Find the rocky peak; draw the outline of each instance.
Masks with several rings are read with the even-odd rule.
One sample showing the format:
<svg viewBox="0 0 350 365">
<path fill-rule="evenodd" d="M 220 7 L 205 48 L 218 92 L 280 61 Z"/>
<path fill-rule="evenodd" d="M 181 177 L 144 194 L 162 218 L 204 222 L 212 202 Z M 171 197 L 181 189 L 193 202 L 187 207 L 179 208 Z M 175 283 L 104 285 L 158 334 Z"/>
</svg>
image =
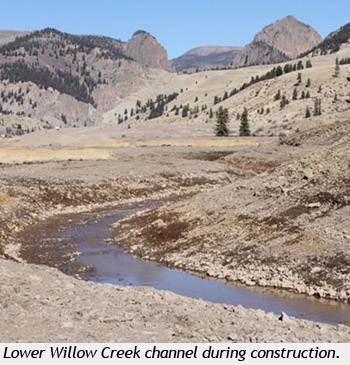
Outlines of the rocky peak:
<svg viewBox="0 0 350 365">
<path fill-rule="evenodd" d="M 233 66 L 238 67 L 247 66 L 257 64 L 275 63 L 284 61 L 295 58 L 299 55 L 313 48 L 322 41 L 321 36 L 310 26 L 299 21 L 293 16 L 288 16 L 263 28 L 260 32 L 256 34 L 252 42 L 245 47 L 241 53 L 233 61 Z"/>
<path fill-rule="evenodd" d="M 280 20 L 278 20 L 274 23 L 263 28 L 261 32 L 257 33 L 254 38 L 253 42 L 258 41 L 263 41 L 269 45 L 281 51 L 291 58 L 295 58 L 302 53 L 318 45 L 322 40 L 321 36 L 310 26 L 299 21 L 293 16 L 288 16 Z"/>
<path fill-rule="evenodd" d="M 161 68 L 171 72 L 172 68 L 170 60 L 169 62 L 167 55 L 167 52 L 159 43 L 154 36 L 147 32 L 142 30 L 137 30 L 133 35 L 131 39 L 126 43 L 125 50 L 126 55 L 132 58 L 136 61 L 147 66 L 154 68 Z"/>
</svg>

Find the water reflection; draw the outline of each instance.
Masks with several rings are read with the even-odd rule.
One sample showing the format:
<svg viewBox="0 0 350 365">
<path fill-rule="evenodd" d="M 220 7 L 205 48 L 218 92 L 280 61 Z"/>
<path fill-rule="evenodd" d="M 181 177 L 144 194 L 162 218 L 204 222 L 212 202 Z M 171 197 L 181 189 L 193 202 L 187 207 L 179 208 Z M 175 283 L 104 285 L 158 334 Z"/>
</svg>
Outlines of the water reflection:
<svg viewBox="0 0 350 365">
<path fill-rule="evenodd" d="M 162 290 L 168 290 L 178 294 L 201 299 L 216 303 L 223 303 L 242 306 L 277 313 L 285 312 L 293 316 L 333 324 L 342 323 L 350 325 L 350 305 L 333 301 L 319 300 L 308 296 L 292 294 L 285 291 L 263 290 L 231 285 L 221 282 L 204 279 L 176 270 L 172 270 L 158 264 L 142 260 L 125 253 L 120 247 L 113 245 L 107 245 L 104 240 L 110 238 L 109 227 L 115 222 L 134 212 L 127 210 L 112 214 L 97 220 L 92 220 L 84 225 L 76 225 L 63 232 L 63 236 L 76 244 L 78 249 L 82 254 L 77 260 L 78 264 L 83 266 L 88 265 L 93 266 L 94 272 L 84 274 L 83 278 L 96 282 L 110 283 L 121 285 L 148 286 Z"/>
</svg>

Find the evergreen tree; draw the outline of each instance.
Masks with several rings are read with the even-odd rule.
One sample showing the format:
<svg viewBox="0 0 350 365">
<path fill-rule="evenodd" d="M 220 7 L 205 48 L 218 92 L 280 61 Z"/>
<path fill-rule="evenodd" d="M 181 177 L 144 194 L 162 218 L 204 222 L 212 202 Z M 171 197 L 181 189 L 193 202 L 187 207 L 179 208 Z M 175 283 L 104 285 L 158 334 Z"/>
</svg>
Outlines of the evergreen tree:
<svg viewBox="0 0 350 365">
<path fill-rule="evenodd" d="M 306 87 L 310 87 L 311 85 L 311 80 L 309 77 L 306 84 Z"/>
<path fill-rule="evenodd" d="M 222 137 L 227 136 L 229 135 L 229 131 L 227 126 L 229 117 L 228 110 L 227 108 L 220 107 L 216 114 L 217 119 L 216 128 L 216 136 Z"/>
<path fill-rule="evenodd" d="M 305 91 L 303 90 L 301 95 L 301 99 L 305 99 Z"/>
<path fill-rule="evenodd" d="M 297 76 L 297 83 L 300 84 L 302 83 L 302 74 L 299 72 Z"/>
<path fill-rule="evenodd" d="M 336 57 L 335 66 L 335 70 L 334 77 L 339 77 L 340 69 L 339 63 L 339 59 L 337 58 Z"/>
<path fill-rule="evenodd" d="M 182 112 L 182 116 L 183 118 L 188 116 L 189 108 L 188 104 L 187 106 L 186 104 L 183 108 Z"/>
<path fill-rule="evenodd" d="M 308 99 L 310 98 L 310 91 L 307 91 L 306 96 L 305 95 L 306 99 Z"/>
<path fill-rule="evenodd" d="M 250 134 L 250 130 L 248 118 L 248 112 L 247 108 L 244 108 L 244 110 L 240 117 L 241 121 L 239 132 L 240 136 L 249 136 Z"/>
<path fill-rule="evenodd" d="M 293 100 L 297 100 L 298 96 L 298 92 L 296 88 L 295 88 L 293 92 L 292 100 L 293 98 Z"/>
<path fill-rule="evenodd" d="M 309 107 L 306 108 L 305 118 L 310 118 L 311 117 L 311 113 Z"/>
<path fill-rule="evenodd" d="M 292 66 L 289 64 L 287 64 L 285 65 L 283 70 L 285 74 L 290 73 L 292 70 Z"/>
<path fill-rule="evenodd" d="M 280 103 L 280 108 L 283 109 L 288 103 L 289 105 L 289 102 L 285 95 L 283 95 Z"/>
<path fill-rule="evenodd" d="M 213 112 L 212 108 L 210 108 L 209 113 L 209 117 L 210 119 L 213 118 Z"/>
<path fill-rule="evenodd" d="M 281 96 L 281 92 L 279 89 L 274 98 L 275 101 L 280 100 Z"/>
<path fill-rule="evenodd" d="M 283 70 L 281 66 L 278 66 L 276 69 L 276 75 L 277 77 L 283 75 Z"/>
<path fill-rule="evenodd" d="M 322 114 L 321 103 L 321 99 L 317 98 L 315 99 L 314 110 L 314 116 L 320 116 Z"/>
</svg>

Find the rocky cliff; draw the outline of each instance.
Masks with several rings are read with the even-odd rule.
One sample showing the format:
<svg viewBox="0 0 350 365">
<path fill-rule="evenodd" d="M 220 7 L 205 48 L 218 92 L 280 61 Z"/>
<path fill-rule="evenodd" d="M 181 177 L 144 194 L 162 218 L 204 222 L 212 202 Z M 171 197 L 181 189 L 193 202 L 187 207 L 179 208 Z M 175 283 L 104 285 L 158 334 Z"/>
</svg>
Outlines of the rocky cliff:
<svg viewBox="0 0 350 365">
<path fill-rule="evenodd" d="M 280 20 L 263 28 L 261 32 L 257 33 L 251 43 L 247 45 L 239 55 L 235 57 L 232 63 L 234 67 L 240 67 L 259 64 L 276 63 L 294 58 L 318 45 L 322 40 L 321 36 L 309 25 L 302 23 L 292 16 L 288 16 Z"/>
<path fill-rule="evenodd" d="M 127 42 L 124 49 L 126 55 L 138 62 L 144 65 L 148 66 L 152 68 L 161 68 L 168 71 L 172 71 L 172 67 L 171 63 L 168 59 L 167 52 L 151 34 L 144 31 L 140 30 L 135 32 L 131 39 Z"/>
</svg>

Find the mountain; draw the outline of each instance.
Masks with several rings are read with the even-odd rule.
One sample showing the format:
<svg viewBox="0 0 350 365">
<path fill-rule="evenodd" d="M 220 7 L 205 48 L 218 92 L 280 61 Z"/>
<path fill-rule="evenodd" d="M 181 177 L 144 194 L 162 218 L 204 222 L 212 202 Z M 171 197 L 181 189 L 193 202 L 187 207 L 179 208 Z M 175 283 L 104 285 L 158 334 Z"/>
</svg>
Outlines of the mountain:
<svg viewBox="0 0 350 365">
<path fill-rule="evenodd" d="M 0 46 L 0 116 L 12 116 L 36 119 L 43 128 L 50 128 L 67 125 L 74 126 L 91 125 L 96 123 L 104 112 L 113 108 L 120 100 L 144 85 L 146 81 L 159 74 L 159 70 L 171 70 L 171 64 L 163 47 L 147 32 L 138 32 L 127 42 L 107 37 L 92 35 L 75 35 L 64 33 L 52 28 L 47 28 L 42 30 L 29 33 L 16 38 L 16 31 L 11 34 L 3 32 L 3 39 L 15 39 Z"/>
<path fill-rule="evenodd" d="M 161 68 L 168 71 L 172 71 L 171 61 L 168 60 L 167 52 L 150 33 L 140 30 L 135 32 L 131 39 L 128 41 L 124 47 L 125 54 L 136 61 L 144 65 L 154 68 Z"/>
<path fill-rule="evenodd" d="M 314 55 L 320 54 L 323 55 L 330 53 L 334 53 L 340 50 L 343 45 L 350 45 L 350 22 L 337 30 L 331 33 L 319 44 L 308 52 L 306 53 L 311 53 Z"/>
<path fill-rule="evenodd" d="M 289 60 L 286 54 L 274 47 L 263 41 L 254 41 L 244 47 L 243 51 L 234 58 L 232 65 L 236 68 L 247 66 L 256 65 L 260 65 L 276 63 L 284 62 Z"/>
<path fill-rule="evenodd" d="M 263 28 L 262 31 L 256 34 L 252 42 L 245 47 L 240 54 L 235 57 L 232 63 L 234 67 L 240 67 L 261 64 L 276 63 L 295 58 L 302 53 L 307 51 L 318 45 L 322 40 L 321 36 L 309 25 L 302 23 L 292 16 L 288 16 L 280 20 Z"/>
<path fill-rule="evenodd" d="M 223 46 L 205 46 L 192 49 L 184 54 L 172 60 L 173 67 L 178 71 L 185 71 L 192 72 L 198 69 L 201 70 L 207 69 L 222 68 L 229 66 L 232 60 L 242 49 L 241 47 Z"/>
</svg>

